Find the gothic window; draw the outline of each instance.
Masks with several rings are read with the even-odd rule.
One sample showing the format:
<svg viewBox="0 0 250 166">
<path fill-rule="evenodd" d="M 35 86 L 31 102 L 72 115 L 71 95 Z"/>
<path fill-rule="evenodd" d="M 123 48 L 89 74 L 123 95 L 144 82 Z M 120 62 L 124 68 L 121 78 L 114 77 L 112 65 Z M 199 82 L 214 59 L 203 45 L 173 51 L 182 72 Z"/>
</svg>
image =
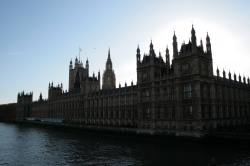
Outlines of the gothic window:
<svg viewBox="0 0 250 166">
<path fill-rule="evenodd" d="M 164 95 L 163 93 L 164 97 L 164 100 L 168 100 L 168 93 L 167 88 L 164 88 L 164 93 L 163 91 Z"/>
<path fill-rule="evenodd" d="M 184 99 L 192 98 L 191 97 L 191 84 L 188 84 L 184 85 Z"/>
<path fill-rule="evenodd" d="M 168 118 L 168 112 L 167 108 L 164 108 L 164 117 L 165 119 Z"/>
<path fill-rule="evenodd" d="M 113 111 L 110 111 L 110 118 L 113 118 Z"/>
<path fill-rule="evenodd" d="M 127 97 L 127 104 L 130 105 L 131 105 L 132 101 L 131 103 L 131 96 L 129 94 Z"/>
<path fill-rule="evenodd" d="M 156 72 L 155 74 L 155 78 L 159 78 L 160 77 L 160 73 Z"/>
<path fill-rule="evenodd" d="M 160 107 L 158 107 L 157 110 L 156 118 L 159 119 L 161 118 L 160 113 Z"/>
<path fill-rule="evenodd" d="M 150 119 L 150 113 L 149 108 L 143 108 L 143 118 L 146 119 Z"/>
<path fill-rule="evenodd" d="M 156 92 L 156 100 L 159 101 L 160 101 L 161 96 L 160 95 L 160 89 L 157 89 Z"/>
<path fill-rule="evenodd" d="M 107 80 L 107 84 L 110 85 L 110 77 L 108 75 Z"/>
<path fill-rule="evenodd" d="M 188 63 L 184 63 L 182 66 L 182 71 L 183 73 L 187 73 L 189 69 L 189 64 Z"/>
<path fill-rule="evenodd" d="M 131 112 L 132 111 L 128 110 L 128 118 L 131 118 Z"/>
<path fill-rule="evenodd" d="M 207 94 L 209 100 L 210 98 L 210 86 L 207 86 Z"/>
<path fill-rule="evenodd" d="M 171 100 L 175 100 L 175 87 L 173 87 L 175 86 L 171 87 Z"/>
<path fill-rule="evenodd" d="M 205 98 L 204 97 L 203 85 L 200 85 L 200 90 L 201 96 L 200 94 L 201 98 Z"/>
<path fill-rule="evenodd" d="M 212 113 L 211 106 L 209 106 L 208 109 L 208 115 L 211 120 L 212 117 Z"/>
<path fill-rule="evenodd" d="M 217 106 L 216 115 L 217 118 L 220 118 L 220 108 L 221 107 Z"/>
<path fill-rule="evenodd" d="M 108 64 L 108 69 L 110 69 L 110 64 Z"/>
<path fill-rule="evenodd" d="M 134 114 L 135 118 L 138 118 L 138 110 L 136 110 L 138 109 L 134 110 Z"/>
<path fill-rule="evenodd" d="M 204 106 L 202 106 L 201 111 L 202 120 L 203 119 L 205 119 L 205 110 Z"/>
<path fill-rule="evenodd" d="M 116 111 L 116 118 L 119 118 L 119 111 Z"/>
<path fill-rule="evenodd" d="M 176 117 L 175 112 L 175 107 L 172 107 L 172 119 L 174 119 L 176 118 L 175 115 Z"/>
<path fill-rule="evenodd" d="M 184 109 L 183 115 L 183 119 L 193 119 L 193 113 L 192 106 L 185 106 Z"/>
<path fill-rule="evenodd" d="M 149 90 L 144 90 L 142 93 L 142 102 L 148 102 L 149 100 Z"/>
<path fill-rule="evenodd" d="M 149 73 L 145 72 L 143 74 L 143 79 L 144 81 L 148 79 L 148 74 Z"/>
<path fill-rule="evenodd" d="M 226 113 L 225 106 L 223 106 L 222 109 L 222 118 L 226 118 Z"/>
<path fill-rule="evenodd" d="M 230 119 L 232 116 L 232 112 L 231 114 L 232 110 L 231 112 L 231 106 L 228 106 L 228 114 Z"/>
</svg>

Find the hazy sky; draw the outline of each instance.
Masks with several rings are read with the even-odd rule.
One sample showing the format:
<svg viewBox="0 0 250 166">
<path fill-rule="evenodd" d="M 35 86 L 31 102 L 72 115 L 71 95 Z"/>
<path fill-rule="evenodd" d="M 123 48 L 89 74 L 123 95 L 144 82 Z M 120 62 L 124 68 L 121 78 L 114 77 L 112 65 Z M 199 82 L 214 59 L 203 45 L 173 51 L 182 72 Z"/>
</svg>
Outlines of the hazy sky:
<svg viewBox="0 0 250 166">
<path fill-rule="evenodd" d="M 54 85 L 59 83 L 63 83 L 64 89 L 68 89 L 69 69 L 69 63 L 72 58 L 73 62 L 79 53 L 79 45 L 82 49 L 81 58 L 85 67 L 85 64 L 88 57 L 91 75 L 95 73 L 95 76 L 100 69 L 102 75 L 108 55 L 108 50 L 110 47 L 111 57 L 116 76 L 117 88 L 120 82 L 123 88 L 125 80 L 129 86 L 132 80 L 136 84 L 136 50 L 139 43 L 141 54 L 148 53 L 150 41 L 152 39 L 156 54 L 160 51 L 162 55 L 165 55 L 166 44 L 169 46 L 171 60 L 172 58 L 172 41 L 173 31 L 175 31 L 178 43 L 178 50 L 184 40 L 186 44 L 191 36 L 191 32 L 192 22 L 196 31 L 197 43 L 202 39 L 205 48 L 205 39 L 207 31 L 211 40 L 213 60 L 214 64 L 214 72 L 219 67 L 221 74 L 224 67 L 227 74 L 230 69 L 230 71 L 242 76 L 250 77 L 250 55 L 249 51 L 250 37 L 250 1 L 234 0 L 215 1 L 199 0 L 197 1 L 137 0 L 23 0 L 0 0 L 0 104 L 17 102 L 17 94 L 22 91 L 29 92 L 33 91 L 33 100 L 37 100 L 41 91 L 44 98 L 47 98 L 48 92 L 48 84 L 53 81 Z"/>
</svg>

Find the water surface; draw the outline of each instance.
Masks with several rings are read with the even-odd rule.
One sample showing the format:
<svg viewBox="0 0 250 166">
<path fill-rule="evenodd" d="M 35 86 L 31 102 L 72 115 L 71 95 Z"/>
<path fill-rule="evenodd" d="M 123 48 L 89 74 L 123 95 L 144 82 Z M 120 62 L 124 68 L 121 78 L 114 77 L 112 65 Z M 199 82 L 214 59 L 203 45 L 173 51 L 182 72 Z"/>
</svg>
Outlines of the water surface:
<svg viewBox="0 0 250 166">
<path fill-rule="evenodd" d="M 83 133 L 41 128 L 32 126 L 22 125 L 16 124 L 0 123 L 0 165 L 14 165 L 18 166 L 25 165 L 126 165 L 189 165 L 198 166 L 210 164 L 211 157 L 214 157 L 217 165 L 227 166 L 236 165 L 250 165 L 250 150 L 248 146 L 233 144 L 203 144 L 199 142 L 167 140 L 165 143 L 157 143 L 127 139 L 122 139 L 118 137 L 110 137 L 99 135 L 94 135 Z"/>
</svg>

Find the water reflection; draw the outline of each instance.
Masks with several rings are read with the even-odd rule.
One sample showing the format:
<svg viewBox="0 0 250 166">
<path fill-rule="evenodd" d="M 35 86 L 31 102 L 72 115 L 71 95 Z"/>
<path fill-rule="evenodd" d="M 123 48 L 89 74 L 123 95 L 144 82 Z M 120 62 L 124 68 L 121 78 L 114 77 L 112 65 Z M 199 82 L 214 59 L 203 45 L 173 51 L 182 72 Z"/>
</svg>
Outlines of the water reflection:
<svg viewBox="0 0 250 166">
<path fill-rule="evenodd" d="M 235 145 L 226 144 L 222 145 L 204 144 L 198 143 L 197 142 L 168 140 L 164 143 L 155 143 L 143 141 L 124 139 L 117 137 L 110 137 L 98 135 L 94 135 L 56 130 L 39 128 L 28 126 L 24 126 L 12 124 L 0 123 L 0 136 L 1 140 L 0 147 L 0 165 L 197 165 L 197 166 L 210 164 L 211 157 L 215 157 L 217 165 L 229 166 L 232 165 L 250 165 L 250 157 L 249 159 L 250 150 L 245 146 L 238 147 Z"/>
</svg>

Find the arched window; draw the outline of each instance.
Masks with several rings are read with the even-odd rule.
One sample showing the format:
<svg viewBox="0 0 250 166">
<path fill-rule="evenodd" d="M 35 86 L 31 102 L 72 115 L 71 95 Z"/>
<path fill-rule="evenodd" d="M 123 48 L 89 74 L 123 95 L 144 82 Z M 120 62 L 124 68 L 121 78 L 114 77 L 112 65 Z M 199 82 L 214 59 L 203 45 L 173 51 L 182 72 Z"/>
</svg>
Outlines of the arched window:
<svg viewBox="0 0 250 166">
<path fill-rule="evenodd" d="M 108 76 L 107 80 L 107 84 L 110 85 L 110 77 Z"/>
<path fill-rule="evenodd" d="M 147 80 L 148 78 L 148 74 L 149 73 L 145 72 L 143 74 L 143 80 Z"/>
</svg>

